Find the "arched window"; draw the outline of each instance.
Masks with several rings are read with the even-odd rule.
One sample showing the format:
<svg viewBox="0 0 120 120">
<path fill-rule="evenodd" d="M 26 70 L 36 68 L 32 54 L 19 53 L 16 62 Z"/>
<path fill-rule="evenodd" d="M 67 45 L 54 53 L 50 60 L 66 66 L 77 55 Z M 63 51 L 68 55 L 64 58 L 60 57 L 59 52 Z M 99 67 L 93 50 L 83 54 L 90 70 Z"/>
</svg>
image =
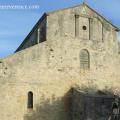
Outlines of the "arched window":
<svg viewBox="0 0 120 120">
<path fill-rule="evenodd" d="M 81 49 L 80 56 L 80 68 L 83 69 L 89 69 L 90 67 L 90 59 L 89 52 L 87 50 L 83 49 L 82 51 Z"/>
<path fill-rule="evenodd" d="M 33 94 L 30 90 L 28 93 L 28 101 L 27 108 L 29 109 L 33 109 Z"/>
</svg>

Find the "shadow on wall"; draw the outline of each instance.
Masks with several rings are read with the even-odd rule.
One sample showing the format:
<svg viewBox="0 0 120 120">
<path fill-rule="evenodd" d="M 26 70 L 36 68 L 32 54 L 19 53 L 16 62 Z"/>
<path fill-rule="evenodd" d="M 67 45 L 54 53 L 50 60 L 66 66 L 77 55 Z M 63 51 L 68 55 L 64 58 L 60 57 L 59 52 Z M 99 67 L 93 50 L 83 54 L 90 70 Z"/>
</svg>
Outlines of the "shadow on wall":
<svg viewBox="0 0 120 120">
<path fill-rule="evenodd" d="M 85 93 L 85 89 L 84 92 L 77 88 L 74 88 L 67 92 L 63 97 L 59 98 L 55 98 L 54 94 L 52 97 L 52 98 L 45 100 L 46 99 L 42 99 L 42 103 L 38 104 L 35 106 L 35 110 L 28 114 L 24 115 L 24 120 L 73 120 L 71 119 L 80 120 L 87 119 L 100 120 L 111 119 L 114 117 L 113 114 L 114 109 L 119 109 L 120 105 L 120 100 L 119 96 L 117 96 L 115 97 L 113 93 L 109 90 L 110 91 L 102 90 L 104 91 L 96 90 L 87 89 Z M 116 106 L 119 108 L 114 108 L 114 106 Z M 117 102 L 116 99 L 114 98 L 117 98 Z M 42 98 L 44 98 L 43 96 Z"/>
<path fill-rule="evenodd" d="M 115 95 L 110 89 L 109 91 L 105 90 L 101 91 L 102 90 L 96 90 L 90 89 L 82 91 L 78 88 L 76 89 L 74 89 L 73 94 L 73 120 L 89 120 L 87 119 L 92 120 L 120 120 L 120 116 L 119 112 L 120 106 L 120 99 L 118 95 Z"/>
<path fill-rule="evenodd" d="M 42 100 L 43 101 L 40 105 L 36 105 L 36 110 L 34 111 L 31 112 L 33 113 L 29 113 L 25 115 L 24 116 L 24 120 L 51 120 L 49 119 L 54 120 L 70 120 L 72 119 L 71 112 L 72 96 L 72 89 L 66 93 L 62 98 L 57 98 L 57 100 L 53 94 L 52 99 Z"/>
</svg>

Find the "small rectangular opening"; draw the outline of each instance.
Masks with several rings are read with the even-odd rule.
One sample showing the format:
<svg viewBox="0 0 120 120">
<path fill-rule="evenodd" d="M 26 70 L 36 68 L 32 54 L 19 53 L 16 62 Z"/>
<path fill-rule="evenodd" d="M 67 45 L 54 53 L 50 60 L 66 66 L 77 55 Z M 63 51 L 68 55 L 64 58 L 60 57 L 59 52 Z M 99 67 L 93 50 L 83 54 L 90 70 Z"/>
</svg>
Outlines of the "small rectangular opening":
<svg viewBox="0 0 120 120">
<path fill-rule="evenodd" d="M 89 40 L 92 40 L 93 38 L 93 19 L 91 18 L 89 18 Z"/>
<path fill-rule="evenodd" d="M 102 22 L 102 42 L 104 42 L 104 27 Z"/>
<path fill-rule="evenodd" d="M 75 15 L 75 35 L 76 37 L 79 36 L 79 15 Z"/>
</svg>

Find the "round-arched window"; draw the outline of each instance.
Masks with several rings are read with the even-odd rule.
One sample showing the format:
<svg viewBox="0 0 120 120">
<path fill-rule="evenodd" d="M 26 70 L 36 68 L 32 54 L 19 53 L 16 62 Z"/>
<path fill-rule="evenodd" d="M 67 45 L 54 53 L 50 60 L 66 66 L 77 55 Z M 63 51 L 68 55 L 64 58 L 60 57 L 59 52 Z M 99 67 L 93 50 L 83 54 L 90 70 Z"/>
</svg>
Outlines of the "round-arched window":
<svg viewBox="0 0 120 120">
<path fill-rule="evenodd" d="M 33 92 L 29 91 L 28 94 L 28 101 L 27 108 L 29 109 L 33 109 Z"/>
<path fill-rule="evenodd" d="M 89 69 L 90 67 L 90 58 L 88 50 L 84 49 L 82 51 L 81 49 L 80 56 L 80 68 L 83 69 Z"/>
</svg>

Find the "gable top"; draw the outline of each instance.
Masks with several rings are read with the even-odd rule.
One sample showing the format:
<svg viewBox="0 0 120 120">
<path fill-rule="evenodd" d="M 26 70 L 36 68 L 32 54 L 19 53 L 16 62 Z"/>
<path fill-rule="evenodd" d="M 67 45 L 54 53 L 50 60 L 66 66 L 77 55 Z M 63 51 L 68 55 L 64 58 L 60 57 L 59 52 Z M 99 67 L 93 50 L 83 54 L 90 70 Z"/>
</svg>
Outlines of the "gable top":
<svg viewBox="0 0 120 120">
<path fill-rule="evenodd" d="M 31 36 L 35 29 L 36 30 L 37 29 L 39 24 L 44 20 L 42 19 L 45 19 L 47 15 L 52 14 L 56 12 L 57 12 L 69 9 L 82 6 L 85 5 L 86 6 L 94 12 L 99 16 L 104 19 L 104 20 L 110 24 L 114 27 L 116 31 L 120 31 L 120 30 L 117 26 L 113 24 L 108 20 L 97 12 L 88 5 L 86 3 L 82 3 L 84 4 L 81 4 L 74 6 L 66 8 L 53 11 L 49 12 L 43 14 L 42 16 L 35 25 L 26 37 L 20 45 L 16 50 L 15 52 L 19 51 L 23 45 L 27 42 L 29 37 Z"/>
<path fill-rule="evenodd" d="M 57 12 L 69 9 L 77 7 L 80 7 L 84 5 L 87 7 L 99 16 L 103 19 L 114 27 L 116 31 L 120 31 L 120 29 L 106 18 L 100 14 L 95 10 L 89 6 L 89 5 L 84 2 L 82 3 L 84 4 L 81 4 L 74 6 L 66 8 L 56 10 L 52 11 L 46 13 L 47 15 Z"/>
</svg>

